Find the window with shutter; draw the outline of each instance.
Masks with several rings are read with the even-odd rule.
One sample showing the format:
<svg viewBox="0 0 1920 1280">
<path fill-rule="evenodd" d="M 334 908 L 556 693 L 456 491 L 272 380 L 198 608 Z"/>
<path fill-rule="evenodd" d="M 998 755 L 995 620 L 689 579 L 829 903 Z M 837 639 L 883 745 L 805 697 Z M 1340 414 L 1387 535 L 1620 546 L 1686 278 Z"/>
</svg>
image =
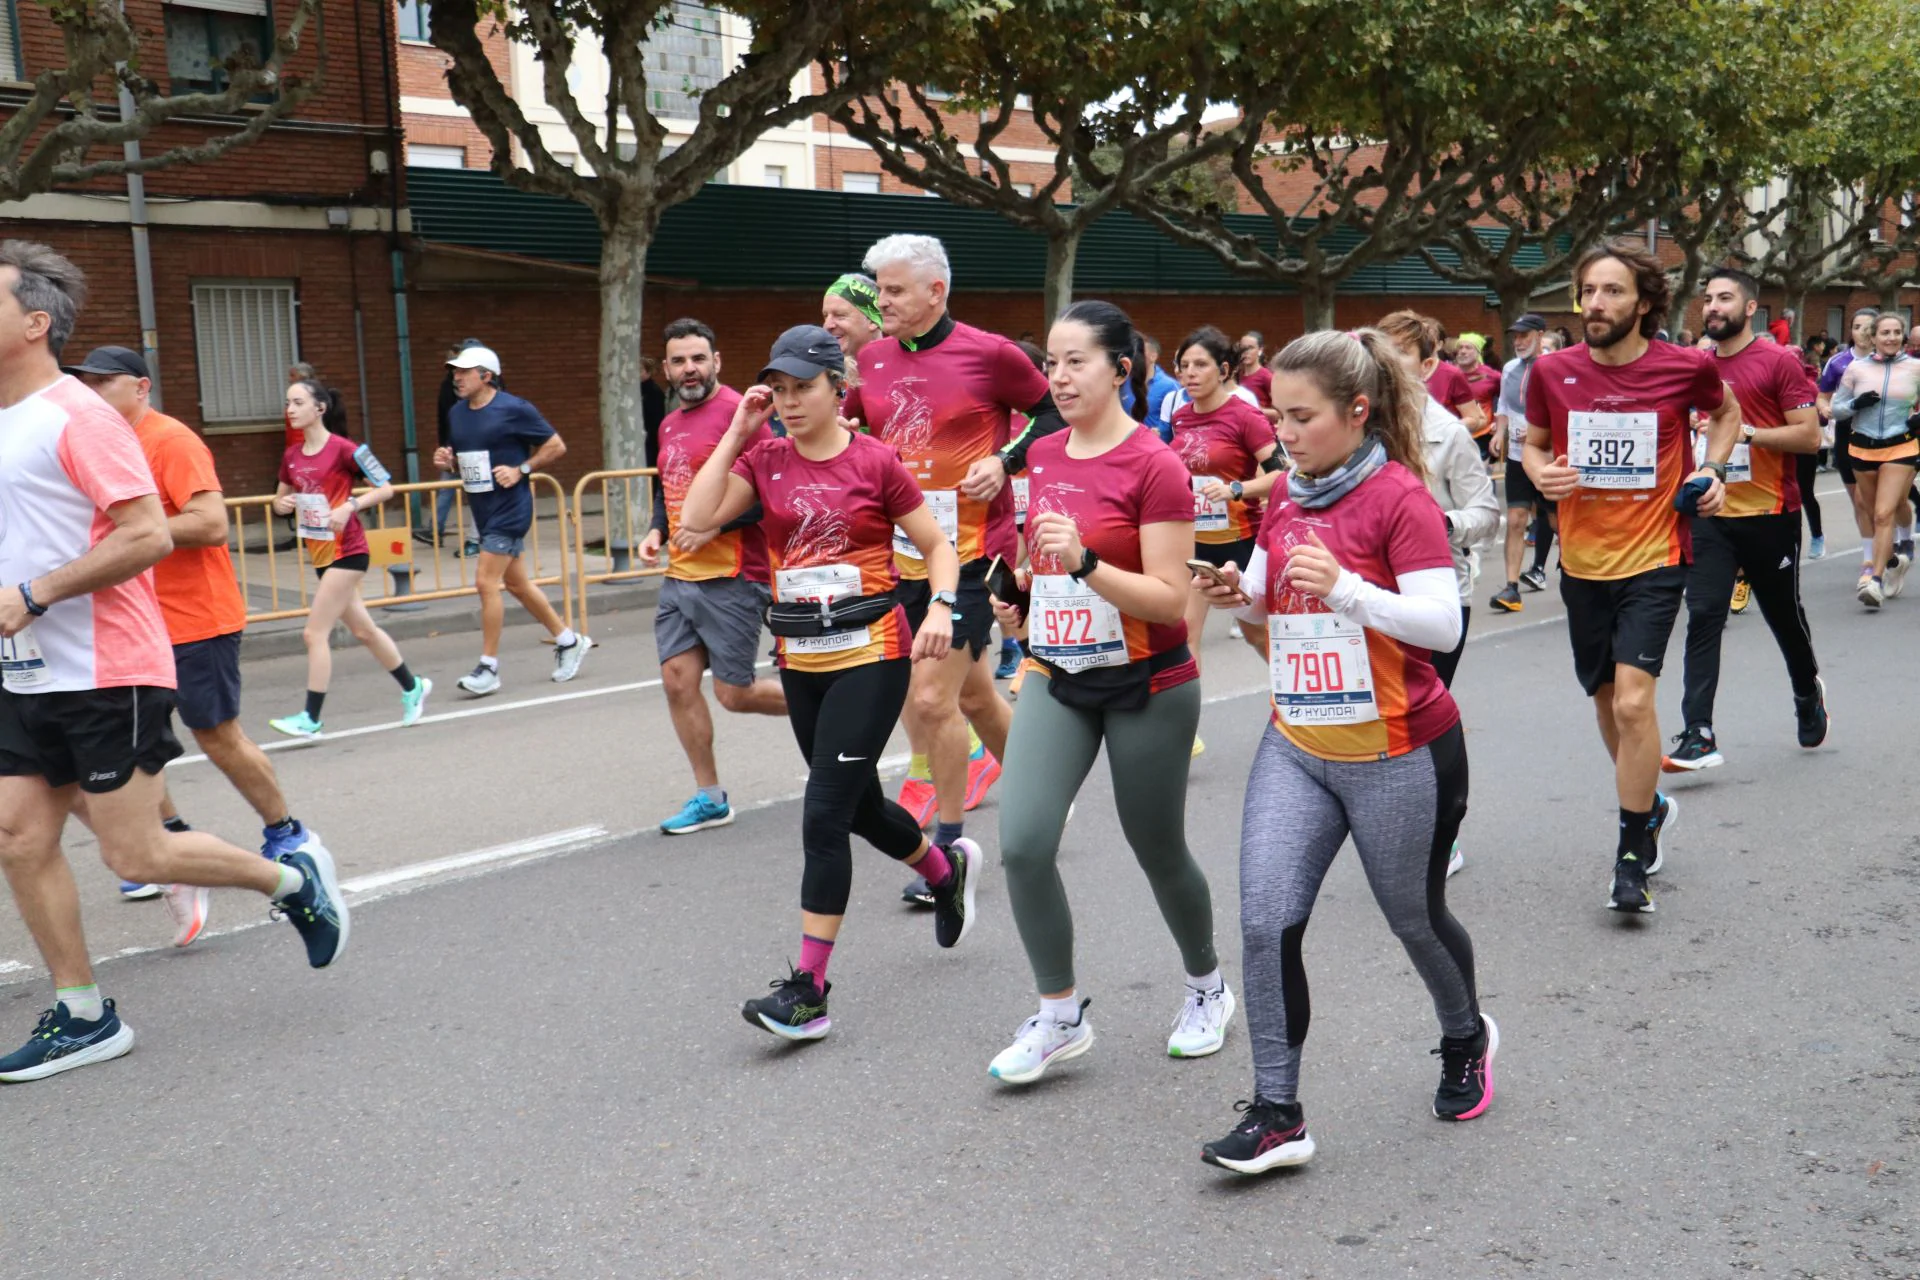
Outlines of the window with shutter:
<svg viewBox="0 0 1920 1280">
<path fill-rule="evenodd" d="M 19 59 L 19 43 L 17 29 L 17 17 L 13 0 L 0 0 L 0 79 L 20 79 L 24 77 L 24 70 Z"/>
<path fill-rule="evenodd" d="M 296 286 L 293 281 L 197 281 L 191 286 L 202 417 L 205 423 L 269 423 L 283 420 L 287 368 L 299 359 Z"/>
<path fill-rule="evenodd" d="M 167 73 L 175 92 L 195 91 L 218 92 L 228 84 L 228 61 L 239 56 L 257 64 L 271 55 L 274 39 L 267 0 L 168 0 L 163 9 Z"/>
</svg>

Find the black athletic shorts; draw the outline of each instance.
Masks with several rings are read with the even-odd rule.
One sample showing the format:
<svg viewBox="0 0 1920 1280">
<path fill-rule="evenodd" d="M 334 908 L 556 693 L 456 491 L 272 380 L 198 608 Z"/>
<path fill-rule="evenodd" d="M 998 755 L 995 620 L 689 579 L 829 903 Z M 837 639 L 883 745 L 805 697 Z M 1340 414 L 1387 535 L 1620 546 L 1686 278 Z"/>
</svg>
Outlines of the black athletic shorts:
<svg viewBox="0 0 1920 1280">
<path fill-rule="evenodd" d="M 1194 557 L 1218 568 L 1231 561 L 1241 570 L 1245 570 L 1257 544 L 1257 539 L 1249 538 L 1229 543 L 1195 543 Z"/>
<path fill-rule="evenodd" d="M 370 565 L 370 556 L 367 552 L 353 555 L 339 557 L 329 565 L 316 567 L 316 577 L 323 577 L 331 569 L 362 572 L 367 571 Z"/>
<path fill-rule="evenodd" d="M 241 685 L 240 654 L 242 634 L 237 632 L 173 647 L 177 682 L 175 706 L 180 719 L 190 730 L 210 730 L 238 718 L 240 711 Z"/>
<path fill-rule="evenodd" d="M 953 646 L 956 650 L 964 644 L 976 658 L 990 646 L 994 620 L 986 584 L 986 575 L 991 562 L 987 559 L 978 559 L 961 566 L 956 594 L 957 602 L 953 627 Z M 926 616 L 931 592 L 929 580 L 903 580 L 896 585 L 895 595 L 904 608 L 912 631 L 916 635 Z"/>
<path fill-rule="evenodd" d="M 1516 460 L 1510 458 L 1506 463 L 1504 475 L 1504 506 L 1508 509 L 1526 508 L 1536 512 L 1545 508 L 1550 504 L 1540 494 L 1521 464 Z"/>
<path fill-rule="evenodd" d="M 1688 570 L 1686 565 L 1662 567 L 1619 580 L 1586 580 L 1561 572 L 1561 594 L 1566 607 L 1577 676 L 1588 697 L 1613 680 L 1615 664 L 1635 666 L 1656 678 L 1660 675 L 1671 632 L 1683 602 Z"/>
<path fill-rule="evenodd" d="M 149 686 L 17 695 L 0 689 L 0 776 L 39 776 L 55 789 L 77 783 L 85 793 L 104 794 L 116 791 L 130 780 L 135 769 L 153 775 L 184 752 L 171 727 L 174 690 Z"/>
</svg>

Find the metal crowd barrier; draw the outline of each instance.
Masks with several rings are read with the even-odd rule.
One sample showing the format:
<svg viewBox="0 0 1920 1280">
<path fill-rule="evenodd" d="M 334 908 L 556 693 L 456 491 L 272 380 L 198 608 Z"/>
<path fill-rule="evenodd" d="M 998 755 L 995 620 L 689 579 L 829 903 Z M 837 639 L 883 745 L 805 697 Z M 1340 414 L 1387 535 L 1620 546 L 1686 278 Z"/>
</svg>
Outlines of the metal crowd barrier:
<svg viewBox="0 0 1920 1280">
<path fill-rule="evenodd" d="M 394 497 L 360 517 L 369 542 L 371 567 L 361 585 L 361 598 L 368 607 L 401 610 L 431 601 L 477 595 L 474 577 L 478 559 L 460 556 L 469 522 L 460 480 L 393 485 Z M 315 579 L 303 543 L 294 537 L 287 519 L 272 512 L 273 495 L 226 498 L 232 529 L 231 548 L 242 593 L 247 603 L 249 624 L 306 616 Z M 536 587 L 560 587 L 560 611 L 570 627 L 575 622 L 568 530 L 571 517 L 565 490 L 553 476 L 537 472 L 524 482 L 535 486 L 535 518 L 526 543 L 527 572 Z M 450 490 L 455 495 L 448 522 L 452 532 L 443 546 L 434 514 L 437 495 Z M 408 519 L 417 494 L 420 508 L 426 514 L 425 541 L 418 541 Z M 550 497 L 554 510 L 544 514 L 539 506 L 542 496 Z"/>
<path fill-rule="evenodd" d="M 658 471 L 654 467 L 590 472 L 580 479 L 573 490 L 575 587 L 578 598 L 579 628 L 587 628 L 588 586 L 605 583 L 631 581 L 666 574 L 664 564 L 636 564 L 633 557 L 648 531 L 652 516 L 652 482 Z M 588 536 L 589 510 L 587 500 L 590 490 L 598 488 L 600 538 L 591 542 Z M 589 551 L 595 549 L 605 568 L 589 570 Z"/>
</svg>

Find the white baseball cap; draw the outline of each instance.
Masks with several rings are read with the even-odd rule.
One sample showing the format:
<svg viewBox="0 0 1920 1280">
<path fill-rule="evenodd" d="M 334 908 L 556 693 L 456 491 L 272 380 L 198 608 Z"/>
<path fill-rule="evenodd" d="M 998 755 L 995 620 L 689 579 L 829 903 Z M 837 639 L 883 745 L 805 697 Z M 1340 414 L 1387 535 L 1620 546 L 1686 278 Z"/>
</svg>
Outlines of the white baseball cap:
<svg viewBox="0 0 1920 1280">
<path fill-rule="evenodd" d="M 484 369 L 498 375 L 502 372 L 497 353 L 483 346 L 471 346 L 464 349 L 446 363 L 449 367 L 464 369 Z"/>
</svg>

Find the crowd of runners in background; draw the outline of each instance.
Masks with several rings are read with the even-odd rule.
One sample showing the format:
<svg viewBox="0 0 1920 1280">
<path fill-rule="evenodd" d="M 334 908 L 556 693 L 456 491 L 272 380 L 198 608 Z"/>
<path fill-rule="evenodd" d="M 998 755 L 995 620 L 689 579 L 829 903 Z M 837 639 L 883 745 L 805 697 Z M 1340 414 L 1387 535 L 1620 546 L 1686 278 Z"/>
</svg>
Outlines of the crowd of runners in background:
<svg viewBox="0 0 1920 1280">
<path fill-rule="evenodd" d="M 1828 553 L 1813 479 L 1829 461 L 1845 483 L 1863 545 L 1858 600 L 1871 610 L 1900 595 L 1912 557 L 1920 359 L 1899 316 L 1856 315 L 1849 345 L 1824 360 L 1756 326 L 1759 286 L 1740 270 L 1711 272 L 1703 288 L 1704 336 L 1669 335 L 1669 278 L 1634 248 L 1597 248 L 1576 269 L 1580 335 L 1522 314 L 1497 344 L 1405 310 L 1353 331 L 1308 334 L 1269 354 L 1263 335 L 1201 326 L 1167 347 L 1109 302 L 1073 303 L 1036 345 L 958 321 L 947 253 L 926 235 L 884 237 L 766 352 L 733 353 L 744 391 L 723 384 L 725 338 L 696 317 L 667 324 L 655 354 L 666 387 L 647 423 L 655 496 L 641 559 L 665 561 L 654 627 L 664 692 L 694 790 L 660 830 L 686 836 L 734 822 L 701 678 L 726 712 L 788 719 L 806 764 L 797 958 L 741 1011 L 750 1026 L 799 1042 L 829 1034 L 829 967 L 850 898 L 854 835 L 901 863 L 943 949 L 969 936 L 989 859 L 966 817 L 998 785 L 998 857 L 1039 1006 L 986 1065 L 1006 1085 L 1028 1083 L 1094 1045 L 1058 854 L 1079 790 L 1104 747 L 1120 826 L 1162 913 L 1180 966 L 1167 1054 L 1181 1059 L 1218 1053 L 1237 1010 L 1247 1011 L 1255 1087 L 1204 1160 L 1243 1174 L 1305 1162 L 1315 1150 L 1297 1093 L 1308 1006 L 1300 943 L 1324 875 L 1350 836 L 1381 910 L 1431 994 L 1440 1031 L 1436 1117 L 1468 1121 L 1491 1105 L 1499 1030 L 1479 1008 L 1472 941 L 1446 904 L 1468 797 L 1467 744 L 1451 689 L 1474 611 L 1519 612 L 1557 571 L 1578 678 L 1612 759 L 1618 814 L 1605 906 L 1645 914 L 1679 810 L 1660 774 L 1723 764 L 1713 718 L 1725 622 L 1754 597 L 1788 669 L 1780 716 L 1806 749 L 1826 740 L 1828 715 L 1798 569 Z M 220 483 L 200 437 L 150 406 L 142 357 L 119 346 L 60 363 L 85 287 L 78 270 L 43 246 L 9 240 L 0 250 L 0 858 L 57 991 L 29 1042 L 0 1061 L 0 1081 L 31 1080 L 127 1052 L 133 1034 L 95 984 L 60 835 L 70 814 L 88 823 L 126 891 L 164 896 L 183 947 L 205 930 L 209 887 L 251 886 L 295 925 L 316 968 L 345 951 L 351 921 L 325 844 L 292 814 L 267 759 L 241 726 L 239 648 L 246 612 L 234 580 Z M 449 350 L 436 466 L 466 492 L 484 624 L 480 662 L 456 684 L 470 698 L 498 691 L 504 596 L 511 593 L 554 638 L 554 681 L 573 679 L 594 642 L 563 624 L 521 560 L 534 506 L 526 482 L 567 448 L 534 404 L 503 390 L 499 355 L 470 338 Z M 305 707 L 265 724 L 292 737 L 322 738 L 333 623 L 340 620 L 396 682 L 403 723 L 417 722 L 433 687 L 368 615 L 357 588 L 370 560 L 360 516 L 391 495 L 380 459 L 328 427 L 335 393 L 307 376 L 291 382 L 275 509 L 293 519 L 315 573 Z M 1243 951 L 1238 994 L 1220 971 L 1213 890 L 1185 840 L 1185 799 L 1201 704 L 1201 633 L 1230 627 L 1256 651 L 1272 686 L 1243 809 L 1239 890 Z M 260 855 L 190 829 L 165 796 L 174 711 L 263 820 Z M 1687 615 L 1681 731 L 1664 750 L 1656 684 L 1683 605 Z M 877 767 L 897 723 L 911 747 L 906 779 L 889 795 Z"/>
</svg>

